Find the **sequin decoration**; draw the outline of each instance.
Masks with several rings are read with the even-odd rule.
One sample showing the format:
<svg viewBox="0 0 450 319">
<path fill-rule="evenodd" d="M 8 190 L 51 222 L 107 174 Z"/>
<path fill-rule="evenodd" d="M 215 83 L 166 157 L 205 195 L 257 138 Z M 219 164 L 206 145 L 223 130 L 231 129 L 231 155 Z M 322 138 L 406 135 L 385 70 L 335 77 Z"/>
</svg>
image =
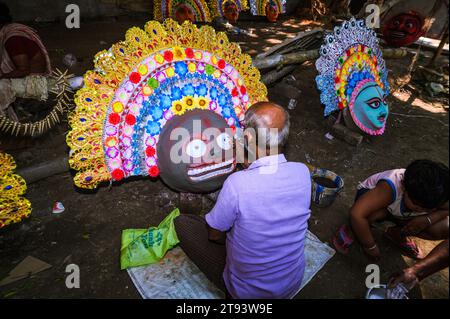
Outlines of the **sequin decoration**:
<svg viewBox="0 0 450 319">
<path fill-rule="evenodd" d="M 17 223 L 28 217 L 31 213 L 31 204 L 27 199 L 23 197 L 26 191 L 26 184 L 23 178 L 13 172 L 15 171 L 16 165 L 13 158 L 8 154 L 0 152 L 0 229 L 14 223 Z"/>
<path fill-rule="evenodd" d="M 156 147 L 162 127 L 173 117 L 181 115 L 194 108 L 208 109 L 222 116 L 230 126 L 239 127 L 247 108 L 254 103 L 267 100 L 267 89 L 261 81 L 259 71 L 252 65 L 250 56 L 242 54 L 238 45 L 229 42 L 227 36 L 221 32 L 216 33 L 211 26 L 198 27 L 188 21 L 181 25 L 169 19 L 162 24 L 155 21 L 148 22 L 143 30 L 135 27 L 127 31 L 125 41 L 113 46 L 116 50 L 103 51 L 97 54 L 95 60 L 95 70 L 87 72 L 85 76 L 85 87 L 76 93 L 75 101 L 77 106 L 69 118 L 71 129 L 66 140 L 71 149 L 69 161 L 71 168 L 78 171 L 74 179 L 75 185 L 82 188 L 96 188 L 100 182 L 119 180 L 138 175 L 155 177 L 159 175 Z M 129 52 L 123 56 L 122 52 Z"/>
</svg>

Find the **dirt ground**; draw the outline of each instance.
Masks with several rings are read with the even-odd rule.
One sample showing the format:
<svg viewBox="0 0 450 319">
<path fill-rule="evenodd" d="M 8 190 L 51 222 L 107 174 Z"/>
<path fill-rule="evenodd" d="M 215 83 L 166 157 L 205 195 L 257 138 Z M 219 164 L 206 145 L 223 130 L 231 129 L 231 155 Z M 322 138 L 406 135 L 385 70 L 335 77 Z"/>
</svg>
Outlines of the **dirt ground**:
<svg viewBox="0 0 450 319">
<path fill-rule="evenodd" d="M 171 191 L 160 181 L 153 182 L 146 179 L 136 180 L 98 189 L 94 192 L 80 192 L 74 188 L 70 172 L 50 177 L 30 185 L 27 195 L 33 206 L 31 218 L 21 224 L 0 231 L 0 278 L 2 278 L 29 254 L 51 264 L 52 268 L 29 278 L 0 288 L 0 298 L 140 298 L 126 271 L 120 271 L 119 264 L 121 230 L 129 228 L 142 228 L 158 224 L 178 203 L 178 194 Z M 292 124 L 286 155 L 290 161 L 306 162 L 315 166 L 332 170 L 344 178 L 344 190 L 331 207 L 320 209 L 313 205 L 309 229 L 323 241 L 329 242 L 336 228 L 347 220 L 349 208 L 353 201 L 357 183 L 373 173 L 393 168 L 405 167 L 412 159 L 425 158 L 441 161 L 448 165 L 449 157 L 448 99 L 442 102 L 430 101 L 420 92 L 421 88 L 412 84 L 390 95 L 389 102 L 391 113 L 385 133 L 382 137 L 367 139 L 357 148 L 337 139 L 329 140 L 324 136 L 329 130 L 325 120 L 314 80 L 316 71 L 313 63 L 307 63 L 295 69 L 296 87 L 303 93 L 298 105 L 290 112 Z M 80 75 L 92 67 L 93 54 L 124 38 L 124 33 L 131 25 L 144 26 L 145 17 L 123 18 L 97 22 L 82 22 L 80 30 L 69 30 L 57 23 L 36 26 L 50 53 L 54 66 L 62 67 L 62 57 L 68 53 L 74 54 L 79 62 L 70 72 Z M 365 266 L 370 263 L 356 245 L 347 257 L 337 253 L 299 294 L 297 298 L 363 298 L 365 294 Z M 3 148 L 15 157 L 19 167 L 24 167 L 58 157 L 69 152 L 64 140 L 68 125 L 63 125 L 41 138 L 16 140 L 12 143 L 6 138 L 1 139 Z M 245 21 L 238 25 L 244 29 L 253 28 L 255 36 L 229 36 L 240 43 L 244 51 L 254 55 L 263 51 L 306 28 L 300 19 L 289 18 L 274 24 Z M 390 274 L 405 267 L 412 262 L 381 236 L 381 231 L 375 230 L 383 256 L 380 265 L 382 282 L 386 282 Z M 409 295 L 413 298 L 448 298 L 448 268 L 426 279 Z M 65 285 L 65 266 L 71 263 L 79 265 L 81 272 L 81 289 L 67 289 Z M 399 60 L 386 60 L 393 80 L 405 73 L 411 61 L 411 55 Z M 287 100 L 276 87 L 269 88 L 270 98 L 286 107 Z M 56 200 L 62 202 L 66 209 L 61 215 L 51 214 L 51 207 Z M 424 251 L 430 251 L 437 243 L 417 240 Z M 202 214 L 211 206 L 204 200 Z M 428 59 L 420 58 L 419 64 L 425 65 Z"/>
</svg>

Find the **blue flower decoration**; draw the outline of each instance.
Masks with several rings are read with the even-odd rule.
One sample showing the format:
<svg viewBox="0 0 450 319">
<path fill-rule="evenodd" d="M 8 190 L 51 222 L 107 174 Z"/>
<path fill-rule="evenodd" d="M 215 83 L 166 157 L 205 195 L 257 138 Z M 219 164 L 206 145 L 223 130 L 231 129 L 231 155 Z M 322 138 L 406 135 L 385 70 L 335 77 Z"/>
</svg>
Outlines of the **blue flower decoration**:
<svg viewBox="0 0 450 319">
<path fill-rule="evenodd" d="M 218 99 L 218 103 L 220 107 L 221 106 L 222 108 L 226 107 L 228 103 L 227 104 L 227 99 L 225 95 L 221 94 Z"/>
<path fill-rule="evenodd" d="M 212 99 L 216 99 L 218 94 L 218 90 L 214 87 L 211 87 L 210 90 L 210 96 Z"/>
<path fill-rule="evenodd" d="M 183 62 L 178 62 L 176 63 L 175 64 L 175 70 L 178 75 L 183 76 L 188 72 L 188 70 L 187 65 Z"/>
<path fill-rule="evenodd" d="M 186 84 L 183 88 L 183 90 L 182 91 L 184 96 L 193 96 L 195 94 L 195 90 L 192 84 Z"/>
<path fill-rule="evenodd" d="M 225 118 L 229 118 L 231 115 L 231 111 L 229 107 L 226 107 L 222 108 L 222 114 Z"/>
<path fill-rule="evenodd" d="M 159 134 L 161 129 L 158 123 L 153 121 L 148 121 L 146 129 L 146 132 L 152 135 L 152 136 L 157 135 Z"/>
<path fill-rule="evenodd" d="M 167 108 L 171 107 L 172 103 L 172 102 L 171 98 L 167 95 L 162 95 L 160 98 L 160 104 L 163 109 L 167 109 Z"/>
<path fill-rule="evenodd" d="M 182 93 L 180 88 L 178 87 L 173 87 L 171 91 L 172 99 L 173 100 L 180 100 L 182 97 Z"/>
<path fill-rule="evenodd" d="M 161 108 L 156 106 L 150 109 L 150 114 L 154 120 L 160 120 L 162 118 L 163 114 L 163 112 Z"/>
<path fill-rule="evenodd" d="M 202 83 L 203 84 L 201 84 L 196 88 L 196 92 L 198 96 L 206 96 L 206 95 L 208 91 L 208 89 L 206 85 Z"/>
</svg>

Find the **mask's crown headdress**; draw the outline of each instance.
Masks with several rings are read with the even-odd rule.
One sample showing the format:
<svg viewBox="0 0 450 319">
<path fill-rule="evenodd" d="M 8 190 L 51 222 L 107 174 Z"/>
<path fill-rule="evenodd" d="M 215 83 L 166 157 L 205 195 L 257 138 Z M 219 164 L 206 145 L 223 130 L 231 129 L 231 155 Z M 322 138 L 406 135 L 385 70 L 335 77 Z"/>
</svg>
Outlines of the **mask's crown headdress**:
<svg viewBox="0 0 450 319">
<path fill-rule="evenodd" d="M 388 73 L 378 44 L 378 40 L 375 31 L 369 28 L 365 25 L 364 20 L 357 20 L 353 18 L 334 28 L 334 31 L 325 35 L 323 44 L 320 49 L 320 56 L 316 63 L 316 67 L 319 73 L 316 79 L 317 86 L 321 93 L 320 97 L 321 103 L 325 105 L 324 115 L 327 116 L 331 113 L 337 110 L 341 110 L 349 106 L 354 90 L 361 87 L 359 84 L 370 81 L 376 83 L 387 95 L 389 91 L 389 86 L 387 78 Z"/>
<path fill-rule="evenodd" d="M 71 167 L 78 171 L 74 179 L 75 184 L 82 188 L 95 188 L 100 182 L 118 180 L 137 175 L 156 177 L 159 173 L 156 147 L 162 127 L 174 116 L 182 115 L 186 110 L 197 108 L 208 109 L 222 116 L 230 127 L 239 127 L 247 108 L 255 102 L 266 100 L 267 90 L 265 86 L 260 80 L 260 73 L 252 64 L 251 56 L 242 53 L 238 44 L 229 42 L 225 33 L 221 32 L 216 33 L 212 27 L 204 26 L 199 29 L 192 23 L 186 22 L 181 26 L 173 20 L 168 19 L 162 24 L 153 20 L 147 23 L 144 30 L 134 27 L 127 31 L 126 40 L 113 45 L 110 50 L 99 52 L 95 58 L 95 70 L 87 72 L 84 77 L 85 87 L 76 93 L 75 101 L 77 106 L 69 118 L 69 123 L 72 128 L 67 137 L 67 142 L 71 149 L 69 162 Z"/>
<path fill-rule="evenodd" d="M 167 19 L 174 19 L 176 15 L 176 11 L 179 5 L 184 5 L 190 9 L 194 16 L 194 22 L 210 22 L 211 18 L 208 6 L 206 0 L 154 0 L 154 19 L 159 21 L 163 21 Z"/>
<path fill-rule="evenodd" d="M 281 13 L 285 13 L 286 9 L 286 0 L 250 0 L 250 8 L 252 15 L 266 16 L 266 5 L 269 3 L 274 4 L 278 7 L 278 11 L 281 15 Z"/>
<path fill-rule="evenodd" d="M 224 16 L 224 12 L 226 5 L 230 3 L 234 3 L 236 6 L 239 12 L 248 9 L 248 4 L 247 0 L 210 0 L 210 6 L 211 6 L 214 17 L 219 16 L 223 17 Z"/>
<path fill-rule="evenodd" d="M 10 224 L 19 222 L 31 214 L 31 203 L 23 196 L 27 189 L 24 179 L 20 176 L 14 173 L 16 166 L 16 164 L 12 156 L 9 155 L 0 151 L 0 229 Z"/>
</svg>

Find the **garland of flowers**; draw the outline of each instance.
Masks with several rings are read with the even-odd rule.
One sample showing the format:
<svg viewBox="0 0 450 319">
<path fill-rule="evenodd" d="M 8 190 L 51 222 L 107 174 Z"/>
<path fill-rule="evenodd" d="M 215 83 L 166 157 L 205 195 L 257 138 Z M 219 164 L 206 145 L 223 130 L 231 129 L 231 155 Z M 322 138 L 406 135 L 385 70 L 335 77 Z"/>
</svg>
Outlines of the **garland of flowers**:
<svg viewBox="0 0 450 319">
<path fill-rule="evenodd" d="M 12 156 L 6 153 L 0 152 L 0 229 L 14 223 L 17 223 L 28 217 L 31 213 L 31 204 L 27 199 L 23 197 L 26 191 L 26 184 L 23 178 L 13 173 L 16 167 L 15 161 Z"/>
<path fill-rule="evenodd" d="M 144 30 L 133 28 L 126 33 L 126 40 L 115 44 L 110 50 L 97 53 L 95 60 L 96 70 L 87 72 L 84 78 L 85 87 L 77 92 L 75 97 L 76 109 L 68 118 L 72 129 L 67 136 L 67 142 L 71 149 L 69 161 L 72 168 L 78 171 L 74 179 L 75 184 L 82 188 L 95 188 L 100 183 L 106 181 L 118 181 L 131 176 L 139 175 L 157 177 L 159 173 L 156 147 L 162 127 L 173 117 L 181 115 L 194 108 L 208 109 L 222 116 L 230 127 L 240 127 L 246 109 L 255 102 L 267 100 L 267 89 L 261 81 L 259 72 L 252 64 L 250 56 L 243 54 L 236 43 L 230 43 L 225 33 L 217 33 L 209 25 L 198 28 L 188 21 L 181 25 L 169 19 L 162 24 L 153 20 L 147 23 Z"/>
</svg>

